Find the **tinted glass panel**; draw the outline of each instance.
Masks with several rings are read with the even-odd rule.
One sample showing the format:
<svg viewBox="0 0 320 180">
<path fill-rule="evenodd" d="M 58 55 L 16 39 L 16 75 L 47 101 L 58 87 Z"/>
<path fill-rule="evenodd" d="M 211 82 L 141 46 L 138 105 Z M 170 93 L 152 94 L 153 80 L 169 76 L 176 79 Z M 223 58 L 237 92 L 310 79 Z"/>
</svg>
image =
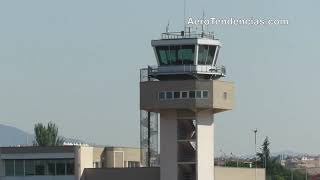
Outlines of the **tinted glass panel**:
<svg viewBox="0 0 320 180">
<path fill-rule="evenodd" d="M 184 91 L 181 93 L 182 97 L 183 98 L 188 98 L 188 92 Z"/>
<path fill-rule="evenodd" d="M 202 96 L 201 95 L 201 91 L 196 91 L 196 98 L 201 98 Z"/>
<path fill-rule="evenodd" d="M 214 56 L 216 50 L 216 46 L 200 45 L 199 45 L 198 62 L 199 65 L 212 65 Z"/>
<path fill-rule="evenodd" d="M 5 160 L 5 175 L 8 176 L 14 176 L 14 160 Z"/>
<path fill-rule="evenodd" d="M 172 92 L 166 92 L 166 99 L 172 99 L 173 97 Z"/>
<path fill-rule="evenodd" d="M 203 91 L 203 98 L 208 98 L 208 91 Z"/>
<path fill-rule="evenodd" d="M 63 160 L 57 160 L 56 163 L 56 175 L 65 175 L 66 174 L 65 170 L 66 172 L 65 161 Z"/>
<path fill-rule="evenodd" d="M 184 45 L 182 46 L 160 46 L 156 47 L 156 50 L 160 65 L 174 65 L 191 64 L 195 64 L 193 63 L 194 59 L 194 45 Z"/>
<path fill-rule="evenodd" d="M 34 160 L 25 160 L 25 175 L 28 176 L 34 176 L 35 174 L 35 167 Z"/>
<path fill-rule="evenodd" d="M 66 174 L 69 175 L 74 175 L 74 161 L 72 160 L 68 160 L 66 163 L 66 172 L 67 170 Z"/>
<path fill-rule="evenodd" d="M 15 160 L 15 176 L 24 176 L 24 160 Z"/>
<path fill-rule="evenodd" d="M 53 160 L 48 160 L 47 163 L 47 174 L 50 175 L 55 175 L 56 174 L 55 171 L 55 161 Z"/>
<path fill-rule="evenodd" d="M 190 91 L 189 94 L 189 98 L 195 98 L 195 91 Z"/>
<path fill-rule="evenodd" d="M 179 99 L 180 97 L 180 92 L 174 92 L 174 97 L 175 99 Z"/>
<path fill-rule="evenodd" d="M 43 160 L 36 160 L 35 163 L 35 174 L 38 175 L 45 175 L 45 161 Z"/>
<path fill-rule="evenodd" d="M 160 100 L 165 99 L 165 93 L 164 92 L 160 92 L 159 95 L 159 99 L 162 99 Z"/>
</svg>

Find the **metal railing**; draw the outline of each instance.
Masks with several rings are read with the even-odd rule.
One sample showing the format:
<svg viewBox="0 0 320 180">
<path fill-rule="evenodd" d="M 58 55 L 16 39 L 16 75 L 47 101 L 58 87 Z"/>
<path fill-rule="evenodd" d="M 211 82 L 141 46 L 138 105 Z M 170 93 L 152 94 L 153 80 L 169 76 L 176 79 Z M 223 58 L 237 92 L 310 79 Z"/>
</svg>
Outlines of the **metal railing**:
<svg viewBox="0 0 320 180">
<path fill-rule="evenodd" d="M 207 33 L 201 32 L 203 33 L 198 33 L 187 31 L 183 31 L 179 32 L 170 32 L 162 33 L 161 35 L 161 39 L 177 39 L 194 38 L 203 38 L 214 39 L 214 37 L 213 33 Z"/>
<path fill-rule="evenodd" d="M 226 68 L 223 66 L 219 67 L 202 65 L 171 65 L 165 66 L 161 65 L 163 66 L 148 66 L 148 73 L 149 75 L 164 74 L 208 74 L 225 76 L 226 72 Z"/>
</svg>

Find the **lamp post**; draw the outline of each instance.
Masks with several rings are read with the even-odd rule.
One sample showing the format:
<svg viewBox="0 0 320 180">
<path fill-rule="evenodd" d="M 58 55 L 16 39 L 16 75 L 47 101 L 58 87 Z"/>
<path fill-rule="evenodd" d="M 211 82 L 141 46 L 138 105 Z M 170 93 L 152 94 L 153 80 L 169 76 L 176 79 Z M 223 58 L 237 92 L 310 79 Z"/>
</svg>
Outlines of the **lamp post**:
<svg viewBox="0 0 320 180">
<path fill-rule="evenodd" d="M 257 129 L 255 129 L 254 132 L 255 136 L 254 140 L 255 146 L 255 180 L 257 179 L 257 141 L 256 143 L 257 135 Z"/>
</svg>

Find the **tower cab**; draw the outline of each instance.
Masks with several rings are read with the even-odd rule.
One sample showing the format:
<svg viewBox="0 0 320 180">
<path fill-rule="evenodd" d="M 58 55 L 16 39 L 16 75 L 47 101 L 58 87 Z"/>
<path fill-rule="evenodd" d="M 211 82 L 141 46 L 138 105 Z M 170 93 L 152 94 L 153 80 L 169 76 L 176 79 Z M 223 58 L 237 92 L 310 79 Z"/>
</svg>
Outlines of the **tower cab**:
<svg viewBox="0 0 320 180">
<path fill-rule="evenodd" d="M 222 76 L 225 76 L 225 67 L 217 67 L 217 60 L 219 52 L 221 45 L 220 41 L 214 38 L 213 34 L 207 34 L 203 33 L 199 34 L 188 32 L 181 31 L 183 32 L 172 32 L 162 33 L 161 39 L 151 41 L 157 61 L 158 67 L 148 67 L 149 72 L 148 74 L 153 77 L 160 80 L 173 79 L 216 79 Z"/>
</svg>

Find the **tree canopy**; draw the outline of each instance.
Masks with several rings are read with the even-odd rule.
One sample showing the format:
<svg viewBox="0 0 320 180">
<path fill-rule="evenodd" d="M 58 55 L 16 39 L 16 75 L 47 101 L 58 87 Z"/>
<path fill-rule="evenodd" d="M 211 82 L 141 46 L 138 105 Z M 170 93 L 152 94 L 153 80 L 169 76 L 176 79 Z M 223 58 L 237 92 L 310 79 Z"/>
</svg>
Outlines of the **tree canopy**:
<svg viewBox="0 0 320 180">
<path fill-rule="evenodd" d="M 63 138 L 58 136 L 58 128 L 55 123 L 49 122 L 46 126 L 41 123 L 39 123 L 35 124 L 34 128 L 35 138 L 34 145 L 41 146 L 58 146 L 63 145 L 64 141 L 64 139 Z"/>
</svg>

